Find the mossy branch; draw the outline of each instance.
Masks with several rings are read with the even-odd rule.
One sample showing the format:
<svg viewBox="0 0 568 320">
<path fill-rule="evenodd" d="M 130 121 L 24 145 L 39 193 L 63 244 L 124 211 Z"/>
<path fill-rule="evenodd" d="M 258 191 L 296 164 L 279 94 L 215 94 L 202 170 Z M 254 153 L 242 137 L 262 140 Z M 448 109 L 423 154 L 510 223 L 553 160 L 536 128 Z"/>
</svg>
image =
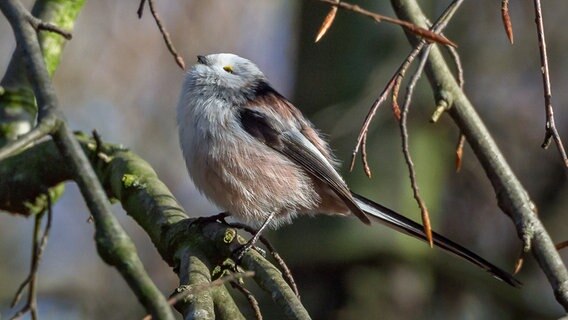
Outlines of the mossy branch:
<svg viewBox="0 0 568 320">
<path fill-rule="evenodd" d="M 219 223 L 193 224 L 169 190 L 158 178 L 155 172 L 147 162 L 128 150 L 112 144 L 97 145 L 94 139 L 77 133 L 77 138 L 90 161 L 108 196 L 117 199 L 126 211 L 146 232 L 164 260 L 173 267 L 180 277 L 180 285 L 196 284 L 211 280 L 211 270 L 216 266 L 223 264 L 236 248 L 245 242 L 234 230 Z M 24 203 L 37 198 L 40 192 L 34 186 L 35 182 L 49 183 L 54 185 L 70 179 L 72 174 L 52 141 L 44 141 L 0 163 L 0 210 L 16 210 L 14 203 Z M 293 291 L 288 285 L 277 268 L 254 250 L 250 250 L 243 258 L 242 265 L 247 269 L 255 272 L 254 280 L 268 292 L 287 317 L 291 319 L 309 319 L 309 315 Z M 216 288 L 210 292 L 204 292 L 208 297 L 196 297 L 184 302 L 189 304 L 179 307 L 185 315 L 200 310 L 220 310 L 224 315 L 235 313 L 230 319 L 241 319 L 242 315 L 234 306 L 234 301 L 229 305 L 216 305 L 220 303 L 226 304 L 227 292 L 215 292 Z M 14 186 L 18 186 L 19 192 L 5 192 Z M 37 169 L 47 163 L 51 165 L 47 168 Z"/>
</svg>

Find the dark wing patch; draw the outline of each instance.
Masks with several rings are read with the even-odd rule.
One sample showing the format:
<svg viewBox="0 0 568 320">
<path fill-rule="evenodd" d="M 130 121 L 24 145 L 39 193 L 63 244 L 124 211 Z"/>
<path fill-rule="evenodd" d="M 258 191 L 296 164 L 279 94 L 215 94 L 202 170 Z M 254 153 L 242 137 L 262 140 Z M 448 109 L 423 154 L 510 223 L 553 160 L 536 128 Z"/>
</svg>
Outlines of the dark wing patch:
<svg viewBox="0 0 568 320">
<path fill-rule="evenodd" d="M 304 136 L 300 133 L 295 133 L 290 131 L 286 132 L 279 128 L 261 111 L 245 108 L 240 112 L 241 122 L 243 129 L 258 140 L 284 155 L 299 165 L 310 174 L 328 185 L 343 201 L 352 212 L 364 223 L 370 224 L 370 220 L 356 204 L 348 188 L 335 170 L 331 165 L 311 142 Z M 306 143 L 313 148 L 306 147 Z"/>
<path fill-rule="evenodd" d="M 271 147 L 276 149 L 277 145 L 280 149 L 282 145 L 281 137 L 281 133 L 272 126 L 268 121 L 267 117 L 262 113 L 258 111 L 250 109 L 243 109 L 240 113 L 241 126 L 245 131 L 258 140 Z"/>
</svg>

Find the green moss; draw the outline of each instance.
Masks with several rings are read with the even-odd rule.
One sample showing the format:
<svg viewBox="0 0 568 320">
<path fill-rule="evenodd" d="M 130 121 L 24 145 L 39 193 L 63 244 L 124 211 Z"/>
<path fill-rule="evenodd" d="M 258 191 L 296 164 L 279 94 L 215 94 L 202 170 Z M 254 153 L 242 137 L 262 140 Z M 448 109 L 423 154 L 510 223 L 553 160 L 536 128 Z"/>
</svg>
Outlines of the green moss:
<svg viewBox="0 0 568 320">
<path fill-rule="evenodd" d="M 229 228 L 225 230 L 225 233 L 223 239 L 224 243 L 230 244 L 228 243 L 230 243 L 234 240 L 237 235 L 237 233 L 235 229 Z"/>
<path fill-rule="evenodd" d="M 40 213 L 46 210 L 48 206 L 47 194 L 41 194 L 33 200 L 27 201 L 23 203 L 27 211 L 27 214 L 31 215 L 35 215 Z M 61 183 L 47 190 L 51 199 L 52 204 L 56 202 L 64 192 L 64 185 L 65 184 Z"/>
<path fill-rule="evenodd" d="M 130 174 L 124 174 L 121 180 L 123 185 L 125 189 L 131 188 L 142 189 L 146 188 L 146 184 L 141 182 L 137 176 Z"/>
<path fill-rule="evenodd" d="M 73 1 L 51 0 L 47 0 L 40 4 L 47 12 L 47 17 L 42 17 L 42 18 L 63 29 L 69 31 L 73 30 L 76 19 L 85 2 L 84 0 Z M 50 32 L 41 32 L 39 38 L 48 72 L 52 76 L 59 64 L 64 46 L 67 40 L 58 34 Z"/>
</svg>

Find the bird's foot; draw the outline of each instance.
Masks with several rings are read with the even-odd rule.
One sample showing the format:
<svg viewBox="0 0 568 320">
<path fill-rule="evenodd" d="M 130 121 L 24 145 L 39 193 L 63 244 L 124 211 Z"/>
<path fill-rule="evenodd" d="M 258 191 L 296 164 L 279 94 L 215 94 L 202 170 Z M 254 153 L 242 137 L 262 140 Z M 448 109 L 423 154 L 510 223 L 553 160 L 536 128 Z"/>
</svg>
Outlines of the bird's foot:
<svg viewBox="0 0 568 320">
<path fill-rule="evenodd" d="M 266 256 L 266 251 L 256 246 L 255 245 L 257 239 L 253 238 L 243 245 L 241 246 L 233 252 L 233 258 L 234 256 L 236 262 L 239 263 L 247 252 L 252 249 L 256 250 L 258 252 L 263 256 Z"/>
<path fill-rule="evenodd" d="M 189 227 L 190 227 L 195 224 L 204 224 L 212 222 L 216 222 L 218 221 L 226 224 L 225 218 L 230 215 L 229 214 L 228 212 L 222 212 L 220 213 L 215 215 L 204 217 L 199 217 L 190 222 Z"/>
</svg>

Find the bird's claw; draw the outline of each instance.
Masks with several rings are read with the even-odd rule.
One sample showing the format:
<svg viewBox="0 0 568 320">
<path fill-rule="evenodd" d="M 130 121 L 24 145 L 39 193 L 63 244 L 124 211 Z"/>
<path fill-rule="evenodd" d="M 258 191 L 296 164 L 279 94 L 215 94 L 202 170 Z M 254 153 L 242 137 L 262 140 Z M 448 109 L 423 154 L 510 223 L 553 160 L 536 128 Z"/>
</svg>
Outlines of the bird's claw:
<svg viewBox="0 0 568 320">
<path fill-rule="evenodd" d="M 233 252 L 233 256 L 234 256 L 236 262 L 239 263 L 247 252 L 252 249 L 256 250 L 258 252 L 264 257 L 266 256 L 266 251 L 263 249 L 256 246 L 254 242 L 250 241 L 247 242 L 247 243 L 241 246 Z"/>
<path fill-rule="evenodd" d="M 195 224 L 204 224 L 212 222 L 216 222 L 218 221 L 222 223 L 226 223 L 225 218 L 229 215 L 227 212 L 223 212 L 218 214 L 210 216 L 202 217 L 198 217 L 194 219 L 189 223 L 189 227 L 190 227 Z"/>
</svg>

